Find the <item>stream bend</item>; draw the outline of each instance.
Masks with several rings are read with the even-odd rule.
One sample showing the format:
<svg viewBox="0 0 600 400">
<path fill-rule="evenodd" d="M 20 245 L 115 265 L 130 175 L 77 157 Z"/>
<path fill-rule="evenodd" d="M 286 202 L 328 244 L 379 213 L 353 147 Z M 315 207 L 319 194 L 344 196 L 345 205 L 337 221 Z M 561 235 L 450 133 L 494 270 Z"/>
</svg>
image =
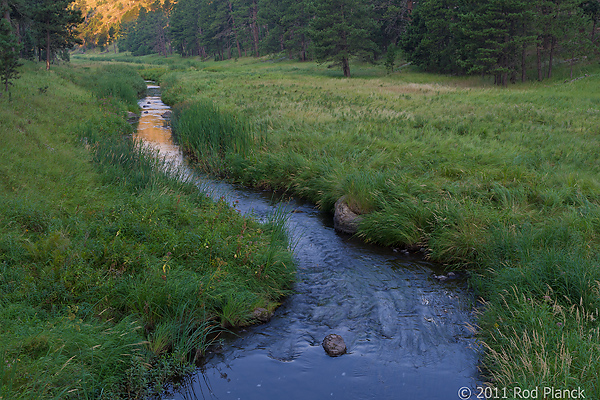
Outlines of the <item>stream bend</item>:
<svg viewBox="0 0 600 400">
<path fill-rule="evenodd" d="M 294 244 L 298 270 L 294 293 L 286 299 L 269 323 L 248 328 L 225 342 L 222 352 L 209 354 L 204 365 L 181 389 L 163 395 L 163 399 L 283 399 L 287 400 L 328 399 L 413 399 L 446 400 L 471 397 L 459 397 L 460 388 L 467 388 L 476 395 L 478 353 L 475 348 L 475 340 L 467 325 L 473 322 L 473 298 L 464 280 L 438 281 L 432 276 L 441 273 L 439 266 L 393 250 L 369 245 L 334 230 L 332 222 L 311 204 L 295 200 L 278 205 L 271 193 L 247 189 L 195 175 L 199 187 L 215 198 L 224 197 L 241 212 L 263 219 L 277 207 L 284 207 L 290 214 L 287 228 Z M 137 136 L 173 163 L 194 173 L 179 149 L 173 142 L 170 130 L 162 116 L 169 108 L 161 101 L 158 86 L 149 86 L 149 96 L 139 102 L 142 109 Z M 342 334 L 348 348 L 348 354 L 334 358 L 327 356 L 320 344 L 328 333 Z"/>
</svg>

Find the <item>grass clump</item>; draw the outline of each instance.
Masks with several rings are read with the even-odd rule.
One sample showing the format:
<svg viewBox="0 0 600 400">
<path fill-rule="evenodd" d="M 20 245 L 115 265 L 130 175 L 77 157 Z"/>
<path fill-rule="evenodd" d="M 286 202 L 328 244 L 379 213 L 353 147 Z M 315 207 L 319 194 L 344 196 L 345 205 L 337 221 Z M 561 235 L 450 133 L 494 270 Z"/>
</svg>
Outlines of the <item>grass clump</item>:
<svg viewBox="0 0 600 400">
<path fill-rule="evenodd" d="M 129 66 L 116 64 L 110 64 L 101 66 L 87 67 L 89 74 L 82 74 L 71 69 L 61 69 L 58 71 L 64 78 L 72 80 L 76 84 L 89 90 L 95 95 L 97 99 L 101 99 L 105 102 L 115 100 L 123 103 L 134 111 L 138 111 L 136 107 L 138 99 L 144 95 L 146 90 L 146 85 L 144 81 L 134 68 Z"/>
<path fill-rule="evenodd" d="M 253 140 L 253 132 L 248 122 L 231 113 L 221 111 L 210 102 L 197 102 L 183 105 L 175 109 L 172 119 L 172 127 L 178 142 L 183 148 L 193 152 L 199 160 L 215 156 L 222 159 L 229 153 L 239 154 L 243 156 L 247 154 Z"/>
<path fill-rule="evenodd" d="M 150 151 L 131 139 L 133 129 L 124 119 L 130 91 L 118 89 L 113 83 L 100 81 L 113 79 L 123 85 L 133 85 L 140 77 L 120 80 L 132 70 L 119 67 L 62 67 L 46 73 L 32 63 L 26 65 L 11 102 L 4 98 L 0 111 L 0 158 L 0 397 L 15 399 L 103 398 L 145 398 L 173 376 L 188 372 L 223 328 L 251 322 L 252 311 L 258 307 L 273 308 L 289 288 L 294 276 L 293 260 L 277 229 L 242 217 L 223 202 L 214 203 L 190 182 L 181 181 Z M 48 87 L 42 93 L 37 86 Z"/>
</svg>

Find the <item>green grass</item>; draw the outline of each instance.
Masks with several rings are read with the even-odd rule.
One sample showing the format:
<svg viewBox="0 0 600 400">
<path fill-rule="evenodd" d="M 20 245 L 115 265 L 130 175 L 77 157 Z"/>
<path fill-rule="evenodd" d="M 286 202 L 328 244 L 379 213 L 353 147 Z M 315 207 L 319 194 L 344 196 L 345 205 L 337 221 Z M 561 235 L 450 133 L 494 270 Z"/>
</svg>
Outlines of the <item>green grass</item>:
<svg viewBox="0 0 600 400">
<path fill-rule="evenodd" d="M 424 247 L 428 258 L 446 264 L 449 269 L 471 269 L 472 283 L 483 300 L 475 330 L 486 353 L 481 364 L 491 386 L 530 389 L 538 385 L 563 389 L 584 388 L 589 398 L 600 398 L 598 312 L 600 305 L 600 174 L 598 128 L 600 124 L 600 68 L 594 64 L 578 64 L 574 76 L 584 78 L 571 82 L 568 66 L 556 67 L 554 80 L 513 85 L 502 90 L 480 77 L 455 77 L 424 74 L 409 67 L 388 76 L 382 66 L 352 65 L 353 79 L 344 79 L 339 71 L 310 63 L 278 61 L 276 57 L 222 62 L 204 62 L 194 59 L 148 57 L 134 60 L 150 70 L 152 64 L 169 65 L 169 71 L 160 76 L 164 100 L 173 105 L 200 104 L 247 122 L 263 140 L 246 148 L 244 153 L 229 151 L 219 163 L 212 156 L 199 160 L 219 174 L 247 185 L 283 190 L 313 201 L 325 211 L 331 211 L 336 200 L 345 194 L 354 209 L 364 214 L 358 235 L 365 240 L 389 246 Z M 208 123 L 200 118 L 191 132 L 201 132 Z M 182 105 L 180 117 L 186 118 L 186 108 Z"/>
<path fill-rule="evenodd" d="M 214 159 L 219 160 L 232 153 L 245 156 L 251 148 L 255 146 L 264 135 L 257 134 L 257 127 L 251 127 L 249 123 L 233 114 L 223 112 L 210 103 L 197 102 L 190 104 L 184 104 L 174 109 L 171 123 L 178 143 L 183 149 L 191 153 L 198 160 Z"/>
<path fill-rule="evenodd" d="M 244 154 L 232 152 L 226 162 L 214 166 L 216 172 L 248 185 L 284 190 L 311 200 L 328 212 L 343 194 L 364 217 L 358 235 L 364 239 L 388 246 L 425 247 L 428 257 L 453 269 L 468 268 L 475 272 L 472 282 L 486 301 L 477 331 L 487 352 L 483 364 L 493 385 L 530 388 L 541 385 L 569 388 L 581 386 L 591 395 L 599 398 L 597 314 L 599 306 L 600 176 L 598 129 L 600 123 L 599 68 L 594 65 L 581 65 L 577 76 L 590 75 L 578 81 L 564 81 L 569 71 L 559 69 L 554 81 L 523 83 L 502 91 L 479 77 L 455 78 L 423 74 L 409 69 L 387 76 L 382 67 L 356 66 L 353 79 L 344 79 L 339 73 L 310 63 L 272 62 L 264 59 L 205 64 L 204 69 L 172 72 L 161 77 L 165 99 L 173 104 L 208 103 L 266 129 L 265 140 Z M 555 310 L 563 310 L 564 321 L 556 325 Z"/>
<path fill-rule="evenodd" d="M 33 63 L 25 65 L 21 79 L 15 82 L 12 99 L 0 98 L 0 399 L 142 398 L 175 376 L 189 372 L 211 342 L 224 328 L 251 323 L 251 314 L 256 307 L 274 308 L 281 297 L 286 294 L 294 277 L 294 265 L 279 225 L 261 225 L 240 215 L 223 202 L 214 203 L 191 183 L 175 180 L 155 155 L 130 139 L 133 128 L 125 122 L 127 109 L 132 109 L 143 82 L 131 67 L 115 66 L 58 67 L 46 73 Z"/>
</svg>

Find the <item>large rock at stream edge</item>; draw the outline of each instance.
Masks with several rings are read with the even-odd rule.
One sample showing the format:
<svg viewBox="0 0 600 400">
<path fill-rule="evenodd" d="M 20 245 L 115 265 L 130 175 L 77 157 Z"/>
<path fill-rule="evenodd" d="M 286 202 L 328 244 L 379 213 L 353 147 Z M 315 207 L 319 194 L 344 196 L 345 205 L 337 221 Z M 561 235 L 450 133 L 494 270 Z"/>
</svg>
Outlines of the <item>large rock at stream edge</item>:
<svg viewBox="0 0 600 400">
<path fill-rule="evenodd" d="M 335 204 L 334 209 L 334 226 L 335 230 L 345 233 L 351 234 L 355 234 L 357 232 L 361 217 L 350 208 L 346 201 L 346 196 L 342 196 Z"/>
<path fill-rule="evenodd" d="M 345 354 L 347 349 L 345 343 L 343 339 L 340 335 L 334 334 L 329 334 L 323 339 L 322 346 L 329 356 L 334 357 L 339 356 Z"/>
<path fill-rule="evenodd" d="M 256 308 L 253 312 L 252 316 L 254 320 L 261 322 L 268 322 L 271 318 L 273 314 L 268 310 L 264 308 Z"/>
</svg>

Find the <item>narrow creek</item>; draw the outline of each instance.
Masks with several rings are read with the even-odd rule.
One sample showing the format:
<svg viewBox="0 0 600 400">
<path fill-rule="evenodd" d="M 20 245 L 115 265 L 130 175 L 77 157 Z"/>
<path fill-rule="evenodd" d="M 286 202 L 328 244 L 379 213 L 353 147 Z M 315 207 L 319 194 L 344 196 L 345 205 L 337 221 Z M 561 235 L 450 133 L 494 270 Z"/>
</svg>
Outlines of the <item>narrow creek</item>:
<svg viewBox="0 0 600 400">
<path fill-rule="evenodd" d="M 328 399 L 408 399 L 447 400 L 472 397 L 458 394 L 466 386 L 476 395 L 478 354 L 475 348 L 475 340 L 467 325 L 474 322 L 472 311 L 474 301 L 463 278 L 439 282 L 433 275 L 442 273 L 439 267 L 418 257 L 370 245 L 336 232 L 330 219 L 310 204 L 294 199 L 281 204 L 289 213 L 288 230 L 295 247 L 298 269 L 294 294 L 288 297 L 268 323 L 251 327 L 226 340 L 221 351 L 208 354 L 205 363 L 181 389 L 163 395 L 162 399 L 283 399 L 287 400 Z M 177 165 L 186 166 L 187 161 L 172 140 L 170 130 L 162 116 L 169 108 L 161 101 L 159 87 L 150 85 L 147 98 L 140 101 L 142 111 L 137 135 Z M 197 175 L 198 187 L 217 198 L 223 196 L 241 212 L 263 218 L 278 206 L 271 193 L 246 189 Z M 339 333 L 347 344 L 348 354 L 334 358 L 327 356 L 320 343 L 328 333 Z"/>
</svg>

